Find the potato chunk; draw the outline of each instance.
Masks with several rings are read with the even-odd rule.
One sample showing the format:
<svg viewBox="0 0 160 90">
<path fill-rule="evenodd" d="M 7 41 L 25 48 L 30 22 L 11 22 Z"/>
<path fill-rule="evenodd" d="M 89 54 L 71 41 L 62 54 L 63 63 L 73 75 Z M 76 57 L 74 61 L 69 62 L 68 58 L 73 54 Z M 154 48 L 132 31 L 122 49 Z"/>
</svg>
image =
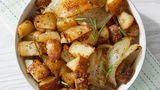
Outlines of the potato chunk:
<svg viewBox="0 0 160 90">
<path fill-rule="evenodd" d="M 76 27 L 72 27 L 61 33 L 61 38 L 62 36 L 61 43 L 69 43 L 77 39 L 83 35 L 89 32 L 90 31 L 92 30 L 87 26 L 74 26 Z"/>
<path fill-rule="evenodd" d="M 127 29 L 132 25 L 134 21 L 134 17 L 126 12 L 122 12 L 118 17 L 118 20 L 120 25 L 123 29 Z"/>
<path fill-rule="evenodd" d="M 34 59 L 32 64 L 28 66 L 27 70 L 33 77 L 37 82 L 39 82 L 43 79 L 44 79 L 49 75 L 49 71 L 39 60 L 35 59 L 35 61 Z"/>
<path fill-rule="evenodd" d="M 62 32 L 70 28 L 71 27 L 78 25 L 77 24 L 77 23 L 74 18 L 75 17 L 70 17 L 68 18 L 58 18 L 57 21 L 57 27 L 59 32 Z"/>
<path fill-rule="evenodd" d="M 54 59 L 59 59 L 61 54 L 61 45 L 59 41 L 55 40 L 48 40 L 46 45 L 47 51 L 47 52 L 49 59 L 53 60 Z"/>
<path fill-rule="evenodd" d="M 68 17 L 76 15 L 87 10 L 92 8 L 92 4 L 87 0 L 57 0 L 59 1 L 53 0 L 50 4 L 45 10 L 45 12 L 53 12 L 57 15 L 55 16 L 62 17 Z"/>
<path fill-rule="evenodd" d="M 65 63 L 63 61 L 57 60 L 52 60 L 49 59 L 45 60 L 45 65 L 49 68 L 52 73 L 53 74 L 57 77 L 58 77 L 61 69 L 61 66 Z"/>
<path fill-rule="evenodd" d="M 40 82 L 39 85 L 39 89 L 42 90 L 59 90 L 59 86 L 58 81 L 56 78 L 57 77 L 50 76 Z"/>
<path fill-rule="evenodd" d="M 33 41 L 23 41 L 19 43 L 18 46 L 18 50 L 20 55 L 23 56 L 39 56 L 41 53 L 41 51 L 39 47 L 38 43 L 37 43 Z"/>
<path fill-rule="evenodd" d="M 37 30 L 42 31 L 46 30 L 47 29 L 51 30 L 55 30 L 56 26 L 56 18 L 54 14 L 52 13 L 48 13 L 50 12 L 46 13 L 45 13 L 41 15 L 37 15 L 34 20 L 34 24 Z"/>
<path fill-rule="evenodd" d="M 63 80 L 68 84 L 71 86 L 73 85 L 76 79 L 77 78 L 76 73 L 71 72 L 69 73 L 64 73 L 62 76 L 62 80 Z"/>
<path fill-rule="evenodd" d="M 18 33 L 20 38 L 22 38 L 30 33 L 34 30 L 34 26 L 30 20 L 25 20 L 23 23 L 18 26 Z"/>
<path fill-rule="evenodd" d="M 49 5 L 49 3 L 52 1 L 50 0 L 36 0 L 36 3 L 35 3 L 38 8 L 44 8 Z"/>
<path fill-rule="evenodd" d="M 94 52 L 94 48 L 89 45 L 78 42 L 73 42 L 69 49 L 69 51 L 73 56 L 78 57 L 76 56 L 81 56 L 85 58 L 87 58 Z"/>
<path fill-rule="evenodd" d="M 122 7 L 125 0 L 107 0 L 107 4 L 106 5 L 108 6 L 105 6 L 109 8 L 107 9 L 114 15 L 116 15 L 120 13 Z"/>
</svg>

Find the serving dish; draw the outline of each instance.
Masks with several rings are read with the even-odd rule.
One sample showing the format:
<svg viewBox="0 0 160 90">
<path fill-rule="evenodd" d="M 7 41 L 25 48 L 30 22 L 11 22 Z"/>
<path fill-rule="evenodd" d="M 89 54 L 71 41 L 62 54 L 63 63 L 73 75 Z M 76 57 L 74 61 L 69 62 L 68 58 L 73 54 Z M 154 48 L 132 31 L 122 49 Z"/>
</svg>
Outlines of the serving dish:
<svg viewBox="0 0 160 90">
<path fill-rule="evenodd" d="M 125 90 L 129 88 L 133 83 L 138 75 L 142 67 L 144 60 L 146 48 L 146 40 L 144 27 L 141 19 L 139 14 L 138 13 L 138 12 L 134 6 L 131 1 L 128 0 L 129 5 L 132 13 L 136 20 L 140 30 L 139 33 L 140 33 L 139 36 L 140 34 L 139 39 L 139 43 L 142 47 L 142 49 L 138 57 L 137 58 L 135 65 L 135 72 L 131 80 L 126 84 L 125 84 L 119 85 L 121 86 L 117 89 L 120 90 Z M 17 45 L 18 41 L 19 43 L 19 39 L 16 31 L 15 37 L 16 35 L 15 46 L 17 59 L 20 67 L 25 77 L 30 84 L 32 88 L 33 87 L 36 90 L 38 90 L 38 85 L 33 79 L 30 75 L 28 75 L 26 71 L 26 67 L 23 60 L 22 59 L 18 54 Z M 35 0 L 31 0 L 29 4 L 26 7 L 19 20 L 18 25 L 20 24 L 29 16 L 33 14 L 31 13 L 34 12 L 35 4 Z M 17 30 L 18 28 L 18 27 L 17 25 Z"/>
</svg>

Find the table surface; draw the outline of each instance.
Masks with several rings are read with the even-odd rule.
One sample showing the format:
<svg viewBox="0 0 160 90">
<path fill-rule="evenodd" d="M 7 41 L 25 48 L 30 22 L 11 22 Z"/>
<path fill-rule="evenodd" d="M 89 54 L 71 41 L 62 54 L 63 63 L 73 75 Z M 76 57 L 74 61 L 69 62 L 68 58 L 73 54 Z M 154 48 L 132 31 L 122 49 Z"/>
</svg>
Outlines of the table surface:
<svg viewBox="0 0 160 90">
<path fill-rule="evenodd" d="M 31 90 L 30 86 L 24 78 L 17 64 L 16 60 L 12 60 L 14 59 L 11 57 L 16 57 L 12 54 L 8 54 L 14 51 L 11 49 L 14 48 L 10 45 L 14 44 L 14 38 L 10 37 L 10 33 L 0 34 L 1 41 L 0 42 L 0 90 Z M 149 49 L 153 54 L 159 61 L 160 63 L 160 11 L 159 13 L 160 7 L 160 0 L 132 0 L 135 5 L 140 13 L 141 16 L 144 23 L 145 28 L 146 32 L 147 40 L 147 46 Z M 0 33 L 6 32 L 4 31 L 8 29 L 1 23 L 0 28 Z"/>
</svg>

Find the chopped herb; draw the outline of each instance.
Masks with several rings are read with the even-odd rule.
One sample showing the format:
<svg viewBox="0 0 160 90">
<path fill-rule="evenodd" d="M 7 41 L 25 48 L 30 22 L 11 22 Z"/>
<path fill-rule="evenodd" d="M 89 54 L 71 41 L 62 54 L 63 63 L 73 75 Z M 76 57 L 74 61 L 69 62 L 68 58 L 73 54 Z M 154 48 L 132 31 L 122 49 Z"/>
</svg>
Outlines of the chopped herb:
<svg viewBox="0 0 160 90">
<path fill-rule="evenodd" d="M 109 65 L 106 76 L 108 76 L 113 70 L 113 65 L 111 65 L 110 67 Z"/>
<path fill-rule="evenodd" d="M 89 18 L 90 24 L 91 25 L 93 26 L 94 25 L 93 20 L 92 18 Z"/>
<path fill-rule="evenodd" d="M 100 35 L 106 24 L 105 22 L 100 29 L 98 33 L 98 37 Z"/>
<path fill-rule="evenodd" d="M 93 22 L 95 30 L 97 29 L 97 20 L 95 19 L 94 18 Z"/>
<path fill-rule="evenodd" d="M 82 21 L 87 19 L 88 18 L 78 17 L 74 20 L 78 21 Z"/>
<path fill-rule="evenodd" d="M 125 30 L 120 27 L 120 29 L 119 29 L 122 35 L 126 37 L 127 35 L 125 31 Z"/>
<path fill-rule="evenodd" d="M 96 37 L 91 33 L 91 36 L 94 41 L 96 41 Z"/>
</svg>

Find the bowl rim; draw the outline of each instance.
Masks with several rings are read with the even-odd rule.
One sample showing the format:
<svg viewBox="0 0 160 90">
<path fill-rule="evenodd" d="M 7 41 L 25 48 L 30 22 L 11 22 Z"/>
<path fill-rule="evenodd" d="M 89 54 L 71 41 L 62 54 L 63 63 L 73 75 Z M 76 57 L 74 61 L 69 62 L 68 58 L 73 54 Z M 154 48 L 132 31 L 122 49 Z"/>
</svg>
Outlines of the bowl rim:
<svg viewBox="0 0 160 90">
<path fill-rule="evenodd" d="M 133 15 L 136 20 L 139 27 L 140 33 L 141 33 L 140 35 L 142 36 L 139 36 L 139 39 L 142 39 L 141 46 L 142 46 L 141 55 L 138 56 L 138 60 L 137 58 L 136 61 L 139 60 L 137 63 L 137 66 L 135 68 L 135 72 L 130 81 L 126 84 L 119 85 L 121 86 L 117 88 L 119 89 L 117 90 L 125 90 L 129 89 L 129 88 L 134 82 L 138 76 L 142 68 L 144 61 L 146 50 L 146 36 L 144 26 L 142 20 L 138 11 L 134 5 L 131 0 L 127 0 L 129 4 L 131 11 Z M 16 27 L 16 31 L 14 35 L 15 35 L 15 51 L 17 62 L 21 72 L 22 72 L 23 76 L 27 82 L 28 82 L 32 89 L 38 90 L 38 85 L 37 83 L 35 88 L 35 84 L 33 86 L 33 82 L 34 84 L 35 82 L 34 80 L 28 79 L 27 73 L 24 70 L 25 66 L 24 68 L 25 65 L 22 66 L 21 63 L 20 59 L 21 61 L 21 59 L 18 53 L 17 46 L 18 41 L 19 41 L 17 33 L 17 29 L 19 24 L 24 20 L 24 16 L 25 18 L 29 15 L 24 15 L 24 14 L 27 10 L 29 6 L 34 6 L 35 0 L 31 0 L 26 6 L 21 15 L 18 21 L 18 23 Z"/>
</svg>

